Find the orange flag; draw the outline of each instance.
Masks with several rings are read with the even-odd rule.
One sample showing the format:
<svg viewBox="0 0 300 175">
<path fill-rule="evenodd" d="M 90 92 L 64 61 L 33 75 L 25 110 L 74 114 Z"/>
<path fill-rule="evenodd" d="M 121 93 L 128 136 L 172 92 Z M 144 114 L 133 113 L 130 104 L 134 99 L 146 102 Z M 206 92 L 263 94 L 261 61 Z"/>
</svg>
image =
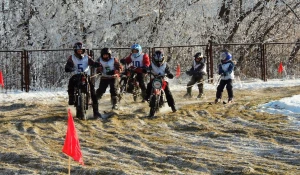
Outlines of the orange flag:
<svg viewBox="0 0 300 175">
<path fill-rule="evenodd" d="M 79 162 L 81 165 L 85 165 L 84 164 L 81 151 L 80 148 L 79 140 L 77 135 L 75 126 L 72 115 L 70 109 L 68 109 L 68 126 L 65 140 L 64 145 L 62 151 L 66 154 L 73 158 L 74 160 Z"/>
<path fill-rule="evenodd" d="M 179 63 L 177 66 L 176 72 L 176 76 L 174 77 L 178 78 L 179 77 L 181 72 Z"/>
<path fill-rule="evenodd" d="M 283 69 L 283 66 L 281 61 L 278 68 L 278 73 L 282 73 Z"/>
<path fill-rule="evenodd" d="M 2 71 L 0 69 L 0 84 L 4 89 L 4 83 Z"/>
</svg>

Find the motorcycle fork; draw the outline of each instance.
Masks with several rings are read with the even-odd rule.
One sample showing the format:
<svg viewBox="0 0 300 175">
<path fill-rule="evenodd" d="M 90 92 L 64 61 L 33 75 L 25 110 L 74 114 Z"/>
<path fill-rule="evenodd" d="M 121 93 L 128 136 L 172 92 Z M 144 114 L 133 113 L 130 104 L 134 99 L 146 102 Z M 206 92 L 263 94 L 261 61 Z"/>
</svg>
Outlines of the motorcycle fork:
<svg viewBox="0 0 300 175">
<path fill-rule="evenodd" d="M 77 101 L 77 106 L 80 106 L 81 104 L 80 97 L 81 93 L 81 89 L 79 88 L 77 91 L 77 95 L 76 96 L 77 98 L 76 103 Z"/>
<path fill-rule="evenodd" d="M 153 95 L 161 95 L 161 90 L 159 89 L 154 89 L 153 91 Z"/>
</svg>

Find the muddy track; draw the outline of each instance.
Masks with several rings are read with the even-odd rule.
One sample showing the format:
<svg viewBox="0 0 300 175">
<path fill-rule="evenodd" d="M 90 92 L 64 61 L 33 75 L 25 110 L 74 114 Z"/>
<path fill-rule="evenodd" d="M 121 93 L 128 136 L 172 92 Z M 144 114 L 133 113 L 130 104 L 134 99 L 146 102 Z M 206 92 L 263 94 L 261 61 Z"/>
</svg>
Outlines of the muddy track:
<svg viewBox="0 0 300 175">
<path fill-rule="evenodd" d="M 279 115 L 273 115 L 256 112 L 256 105 L 299 93 L 299 87 L 284 88 L 270 88 L 251 91 L 247 90 L 235 91 L 235 103 L 231 105 L 208 104 L 214 100 L 215 91 L 207 91 L 203 99 L 182 99 L 184 92 L 173 92 L 179 109 L 176 113 L 172 113 L 170 107 L 164 106 L 157 118 L 151 119 L 144 117 L 149 113 L 149 108 L 146 103 L 134 103 L 129 95 L 125 97 L 126 101 L 121 102 L 120 109 L 106 120 L 94 120 L 82 121 L 75 118 L 75 123 L 81 146 L 85 166 L 81 166 L 72 161 L 72 174 L 198 174 L 300 174 L 300 131 L 292 127 L 287 117 Z M 67 101 L 65 97 L 59 97 L 57 103 L 46 104 L 46 102 L 21 100 L 14 103 L 1 105 L 0 113 L 0 135 L 1 139 L 0 164 L 0 174 L 67 174 L 68 158 L 61 152 L 65 137 L 67 120 Z M 107 94 L 99 105 L 101 112 L 110 110 L 111 106 Z"/>
</svg>

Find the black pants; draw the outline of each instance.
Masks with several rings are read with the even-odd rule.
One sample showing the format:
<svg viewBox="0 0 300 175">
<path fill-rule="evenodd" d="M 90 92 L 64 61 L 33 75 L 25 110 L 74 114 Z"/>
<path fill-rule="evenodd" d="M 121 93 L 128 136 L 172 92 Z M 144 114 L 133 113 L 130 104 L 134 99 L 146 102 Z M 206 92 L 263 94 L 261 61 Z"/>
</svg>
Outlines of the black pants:
<svg viewBox="0 0 300 175">
<path fill-rule="evenodd" d="M 172 94 L 169 87 L 168 82 L 167 83 L 167 84 L 164 90 L 166 96 L 167 102 L 170 107 L 173 106 L 175 106 L 175 102 Z M 146 99 L 149 99 L 151 95 L 152 85 L 152 79 L 147 85 L 146 95 Z"/>
<path fill-rule="evenodd" d="M 143 92 L 144 91 L 146 90 L 145 80 L 144 82 L 145 76 L 145 74 L 143 73 L 137 73 L 136 80 L 137 80 L 139 84 L 139 86 Z"/>
<path fill-rule="evenodd" d="M 229 80 L 221 80 L 217 88 L 216 98 L 219 99 L 223 98 L 222 97 L 222 93 L 225 86 L 226 86 L 227 91 L 228 95 L 228 98 L 231 99 L 233 98 L 233 92 L 232 79 L 227 79 Z"/>
<path fill-rule="evenodd" d="M 197 84 L 199 91 L 199 93 L 203 94 L 203 90 L 204 82 L 203 76 L 192 76 L 190 81 L 189 81 L 187 85 L 189 90 L 190 89 L 191 89 L 194 84 L 199 83 Z"/>
<path fill-rule="evenodd" d="M 68 92 L 69 96 L 73 96 L 74 98 L 74 88 L 76 85 L 78 78 L 79 75 L 76 74 L 74 75 L 69 79 L 68 88 Z M 96 95 L 95 93 L 95 89 L 94 89 L 95 87 L 91 80 L 90 76 L 88 76 L 88 80 L 90 87 L 91 98 L 93 103 L 94 104 L 98 104 Z"/>
<path fill-rule="evenodd" d="M 110 87 L 110 91 L 111 97 L 115 97 L 118 96 L 119 90 L 119 79 L 117 78 L 112 78 L 110 79 L 101 79 L 99 86 L 99 87 L 96 92 L 97 94 L 97 98 L 100 99 L 106 91 L 106 90 L 108 86 Z"/>
</svg>

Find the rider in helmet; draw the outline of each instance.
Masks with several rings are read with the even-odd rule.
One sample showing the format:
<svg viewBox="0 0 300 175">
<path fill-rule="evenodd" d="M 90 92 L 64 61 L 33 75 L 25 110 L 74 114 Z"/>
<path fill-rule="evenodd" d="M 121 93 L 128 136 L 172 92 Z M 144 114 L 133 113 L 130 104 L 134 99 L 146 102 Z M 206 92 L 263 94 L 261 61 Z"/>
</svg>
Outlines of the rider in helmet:
<svg viewBox="0 0 300 175">
<path fill-rule="evenodd" d="M 149 71 L 155 75 L 167 75 L 168 78 L 173 79 L 174 75 L 170 72 L 170 69 L 166 61 L 165 60 L 164 54 L 162 50 L 157 50 L 159 51 L 155 51 L 155 52 L 152 59 L 151 64 L 149 68 Z M 178 111 L 177 110 L 175 106 L 175 102 L 169 87 L 169 82 L 168 82 L 165 80 L 166 85 L 164 90 L 169 107 L 171 107 L 172 111 L 174 112 Z M 147 85 L 146 98 L 148 102 L 149 99 L 151 94 L 152 84 L 152 79 Z"/>
<path fill-rule="evenodd" d="M 82 72 L 86 72 L 88 76 L 88 81 L 90 86 L 91 92 L 91 96 L 93 103 L 92 107 L 93 107 L 94 118 L 98 118 L 102 116 L 99 112 L 97 99 L 95 94 L 94 85 L 91 80 L 90 76 L 90 66 L 95 68 L 100 66 L 100 64 L 96 62 L 93 61 L 89 56 L 84 54 L 85 52 L 85 48 L 82 42 L 76 42 L 73 47 L 74 51 L 74 53 L 68 57 L 67 62 L 65 66 L 65 72 L 71 72 L 75 74 L 70 78 L 68 86 L 68 90 L 69 100 L 68 104 L 70 105 L 74 105 L 75 100 L 74 91 L 74 86 L 76 86 L 77 74 L 77 73 Z"/>
<path fill-rule="evenodd" d="M 108 86 L 110 86 L 110 90 L 112 105 L 112 109 L 118 109 L 117 105 L 118 99 L 118 88 L 119 76 L 122 69 L 122 67 L 119 62 L 117 58 L 112 57 L 112 51 L 108 48 L 103 48 L 101 51 L 101 55 L 97 60 L 97 62 L 99 62 L 101 66 L 97 69 L 97 73 L 101 73 L 103 75 L 112 75 L 112 77 L 109 77 L 101 76 L 99 87 L 96 91 L 97 97 L 98 99 L 102 99 L 101 98 L 105 92 Z"/>
<path fill-rule="evenodd" d="M 154 65 L 158 67 L 159 67 L 163 65 L 165 63 L 165 59 L 163 51 L 159 50 L 160 51 L 155 51 L 155 52 L 152 59 L 152 63 L 156 64 Z"/>
<path fill-rule="evenodd" d="M 137 74 L 136 78 L 139 83 L 139 87 L 140 85 L 143 101 L 141 102 L 145 102 L 146 88 L 144 80 L 146 71 L 150 65 L 150 60 L 148 54 L 142 52 L 142 47 L 138 44 L 133 44 L 131 47 L 131 54 L 125 58 L 124 58 L 119 61 L 123 64 L 131 64 L 131 69 L 132 67 L 136 68 L 134 70 Z"/>
<path fill-rule="evenodd" d="M 76 42 L 73 46 L 74 54 L 75 56 L 81 59 L 82 59 L 84 55 L 83 55 L 85 52 L 85 48 L 82 42 Z"/>
<path fill-rule="evenodd" d="M 187 85 L 187 93 L 183 96 L 186 98 L 191 98 L 192 96 L 192 86 L 197 83 L 198 85 L 199 94 L 198 94 L 197 98 L 201 98 L 203 95 L 203 90 L 204 80 L 203 76 L 206 75 L 206 61 L 201 52 L 197 52 L 194 56 L 194 58 L 192 66 L 190 70 L 186 71 L 187 75 L 192 76 L 190 80 Z"/>
<path fill-rule="evenodd" d="M 231 103 L 233 99 L 233 92 L 232 87 L 233 89 L 232 82 L 233 78 L 234 80 L 234 68 L 235 66 L 233 62 L 232 61 L 232 55 L 226 50 L 222 50 L 220 54 L 220 58 L 221 64 L 219 64 L 219 68 L 218 72 L 220 76 L 221 74 L 221 79 L 219 84 L 217 88 L 215 103 L 217 103 L 221 101 L 222 95 L 223 90 L 226 85 L 226 87 L 228 95 L 228 103 Z"/>
</svg>

